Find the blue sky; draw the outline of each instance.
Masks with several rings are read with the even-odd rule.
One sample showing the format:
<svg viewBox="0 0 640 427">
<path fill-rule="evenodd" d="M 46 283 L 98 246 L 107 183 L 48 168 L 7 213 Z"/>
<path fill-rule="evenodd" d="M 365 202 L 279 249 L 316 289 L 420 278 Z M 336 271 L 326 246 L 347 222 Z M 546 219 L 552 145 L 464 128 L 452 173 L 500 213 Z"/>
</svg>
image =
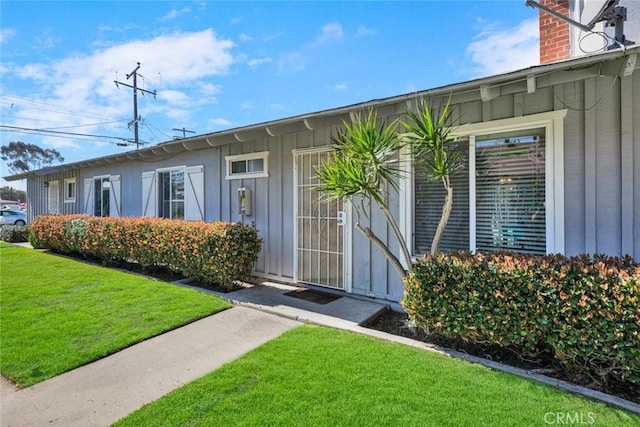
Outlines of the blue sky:
<svg viewBox="0 0 640 427">
<path fill-rule="evenodd" d="M 2 146 L 17 140 L 59 150 L 66 163 L 136 149 L 115 144 L 133 138 L 133 129 L 127 126 L 133 117 L 132 89 L 114 84 L 114 79 L 131 84 L 125 77 L 141 62 L 139 87 L 157 92 L 157 97 L 139 95 L 140 138 L 147 146 L 170 140 L 183 128 L 202 134 L 407 93 L 536 65 L 538 61 L 538 11 L 524 6 L 524 0 L 483 1 L 331 2 L 72 1 L 3 1 L 0 5 L 0 135 Z M 46 135 L 41 130 L 99 135 L 111 138 Z M 2 163 L 1 176 L 9 175 L 6 164 Z M 24 183 L 12 182 L 12 186 L 24 189 Z M 34 130 L 16 131 L 13 127 Z"/>
</svg>

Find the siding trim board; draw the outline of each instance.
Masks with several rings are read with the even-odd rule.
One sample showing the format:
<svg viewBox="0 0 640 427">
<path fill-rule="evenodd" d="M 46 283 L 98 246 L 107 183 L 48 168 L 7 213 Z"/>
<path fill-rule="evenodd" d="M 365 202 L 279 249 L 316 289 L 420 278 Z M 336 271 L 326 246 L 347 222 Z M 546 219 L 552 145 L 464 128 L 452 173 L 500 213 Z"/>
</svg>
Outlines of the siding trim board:
<svg viewBox="0 0 640 427">
<path fill-rule="evenodd" d="M 638 165 L 634 165 L 633 127 L 633 118 L 640 116 L 640 111 L 634 111 L 633 104 L 633 96 L 634 90 L 633 81 L 631 76 L 621 78 L 621 154 L 620 158 L 621 164 L 621 236 L 622 240 L 621 245 L 621 254 L 629 254 L 633 253 L 637 230 L 634 230 L 634 166 L 638 169 Z"/>
</svg>

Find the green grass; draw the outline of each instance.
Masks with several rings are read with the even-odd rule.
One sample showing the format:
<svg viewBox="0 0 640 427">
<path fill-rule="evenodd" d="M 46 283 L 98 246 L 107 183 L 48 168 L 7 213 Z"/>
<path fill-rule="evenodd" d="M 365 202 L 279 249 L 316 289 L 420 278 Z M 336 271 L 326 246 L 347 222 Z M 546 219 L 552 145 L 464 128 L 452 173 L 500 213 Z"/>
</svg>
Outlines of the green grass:
<svg viewBox="0 0 640 427">
<path fill-rule="evenodd" d="M 148 338 L 227 308 L 229 304 L 216 297 L 141 276 L 113 270 L 33 250 L 0 243 L 0 334 L 1 342 L 0 367 L 2 375 L 22 386 L 28 386 L 105 356 Z"/>
<path fill-rule="evenodd" d="M 304 326 L 291 331 L 212 373 L 140 409 L 116 424 L 120 426 L 198 426 L 249 425 L 356 426 L 360 425 L 427 426 L 525 426 L 559 424 L 556 420 L 580 420 L 584 423 L 609 426 L 639 425 L 640 417 L 587 400 L 532 381 L 421 350 L 347 332 L 312 326 Z"/>
</svg>

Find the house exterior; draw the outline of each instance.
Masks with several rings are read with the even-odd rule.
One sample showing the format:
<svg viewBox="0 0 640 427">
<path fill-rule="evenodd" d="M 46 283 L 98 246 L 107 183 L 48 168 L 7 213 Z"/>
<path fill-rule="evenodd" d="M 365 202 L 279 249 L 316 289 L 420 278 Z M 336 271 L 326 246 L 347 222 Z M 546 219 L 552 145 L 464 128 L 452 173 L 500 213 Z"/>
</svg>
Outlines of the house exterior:
<svg viewBox="0 0 640 427">
<path fill-rule="evenodd" d="M 315 189 L 314 167 L 330 154 L 330 134 L 354 115 L 374 108 L 382 120 L 403 119 L 408 108 L 415 111 L 419 99 L 427 98 L 433 106 L 452 98 L 453 120 L 465 158 L 465 167 L 454 176 L 454 207 L 441 247 L 488 251 L 502 248 L 536 254 L 548 253 L 629 255 L 640 259 L 640 49 L 634 46 L 418 92 L 172 141 L 134 151 L 46 168 L 5 178 L 9 180 L 27 179 L 29 219 L 42 214 L 86 213 L 101 216 L 155 216 L 193 220 L 254 222 L 265 242 L 253 274 L 266 279 L 319 286 L 397 303 L 402 297 L 404 287 L 395 271 L 376 247 L 355 229 L 356 211 L 347 203 L 324 203 Z M 390 204 L 414 255 L 427 252 L 442 208 L 441 184 L 425 180 L 409 161 L 404 163 L 408 177 L 399 181 L 400 194 L 391 194 Z M 368 221 L 374 232 L 399 252 L 390 230 L 375 205 L 359 220 Z"/>
</svg>

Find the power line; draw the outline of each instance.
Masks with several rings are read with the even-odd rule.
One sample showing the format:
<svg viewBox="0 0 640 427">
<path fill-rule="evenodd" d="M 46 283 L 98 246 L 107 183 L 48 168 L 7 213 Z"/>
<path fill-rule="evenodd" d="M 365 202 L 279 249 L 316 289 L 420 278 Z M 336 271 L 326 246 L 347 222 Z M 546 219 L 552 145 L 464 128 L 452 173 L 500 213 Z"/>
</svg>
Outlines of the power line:
<svg viewBox="0 0 640 427">
<path fill-rule="evenodd" d="M 84 127 L 97 126 L 105 125 L 115 123 L 122 123 L 124 120 L 112 120 L 112 121 L 81 124 L 77 124 L 64 126 L 60 126 L 41 128 L 44 130 L 69 129 L 80 128 Z M 56 121 L 45 119 L 24 116 L 18 115 L 6 115 L 2 118 L 7 119 L 35 121 L 43 121 L 52 124 L 58 123 L 59 124 L 68 124 L 68 121 Z"/>
<path fill-rule="evenodd" d="M 83 137 L 100 138 L 116 140 L 122 141 L 128 144 L 133 142 L 128 138 L 119 137 L 102 135 L 81 133 L 67 132 L 43 129 L 30 128 L 14 126 L 4 125 L 0 125 L 0 130 L 4 131 L 21 133 L 25 133 L 48 136 L 68 137 Z"/>
<path fill-rule="evenodd" d="M 104 114 L 86 111 L 75 111 L 67 109 L 63 106 L 59 105 L 12 96 L 4 95 L 1 99 L 0 103 L 12 106 L 21 103 L 32 104 L 42 111 L 46 111 L 80 117 L 91 118 L 98 118 L 96 117 L 105 118 L 111 120 L 125 120 L 123 119 L 118 119 Z M 52 107 L 54 108 L 44 108 L 40 106 Z"/>
</svg>

